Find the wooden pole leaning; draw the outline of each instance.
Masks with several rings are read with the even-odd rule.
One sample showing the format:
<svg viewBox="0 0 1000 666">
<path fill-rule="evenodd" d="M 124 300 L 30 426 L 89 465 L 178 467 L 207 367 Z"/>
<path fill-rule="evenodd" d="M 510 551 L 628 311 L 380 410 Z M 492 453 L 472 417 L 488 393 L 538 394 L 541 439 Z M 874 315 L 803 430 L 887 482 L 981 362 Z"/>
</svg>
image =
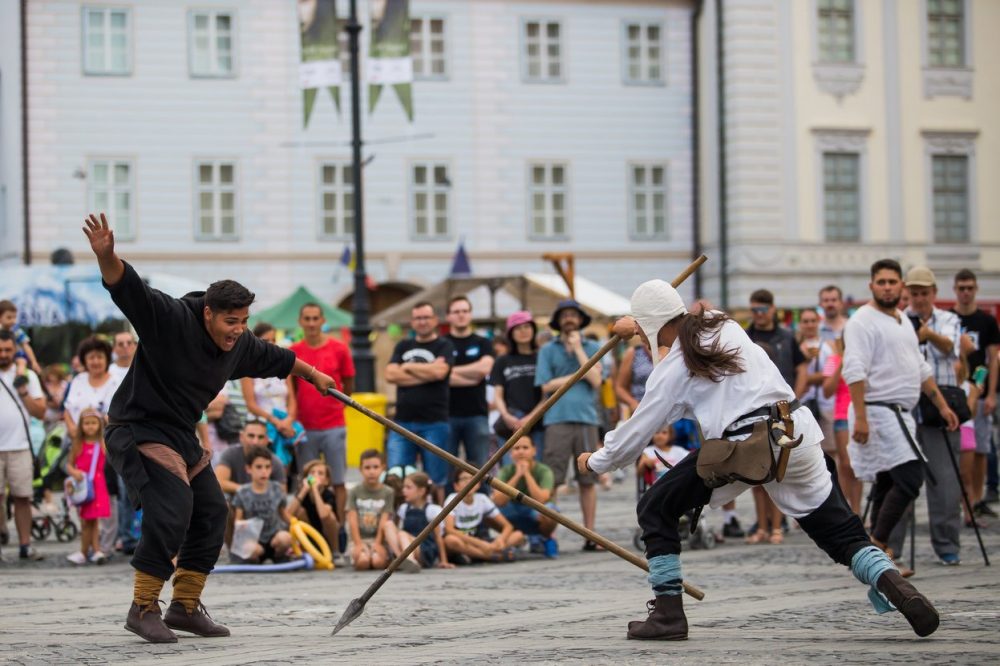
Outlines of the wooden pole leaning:
<svg viewBox="0 0 1000 666">
<path fill-rule="evenodd" d="M 591 530 L 491 475 L 487 474 L 483 479 L 489 486 L 507 496 L 516 502 L 523 504 L 582 536 L 601 545 L 607 550 L 643 570 L 648 572 L 648 563 L 644 558 L 622 547 L 614 542 Z M 401 426 L 388 418 L 362 405 L 337 389 L 328 389 L 327 394 L 365 415 L 416 444 L 425 450 L 442 458 L 454 466 L 474 475 L 479 472 L 478 468 Z M 700 600 L 704 598 L 704 592 L 696 587 L 684 582 L 684 591 L 694 598 Z"/>
<path fill-rule="evenodd" d="M 367 601 L 379 590 L 400 565 L 440 524 L 487 474 L 513 446 L 517 441 L 530 432 L 548 409 L 556 402 L 598 362 L 622 340 L 619 336 L 614 335 L 576 371 L 570 378 L 544 401 L 539 409 L 534 412 L 522 426 L 517 429 L 502 447 L 496 451 L 463 489 L 455 494 L 452 498 L 434 518 L 388 566 L 360 597 L 351 601 L 340 618 L 332 633 L 336 634 L 361 614 Z M 684 270 L 672 283 L 675 289 L 707 259 L 703 254 Z"/>
</svg>

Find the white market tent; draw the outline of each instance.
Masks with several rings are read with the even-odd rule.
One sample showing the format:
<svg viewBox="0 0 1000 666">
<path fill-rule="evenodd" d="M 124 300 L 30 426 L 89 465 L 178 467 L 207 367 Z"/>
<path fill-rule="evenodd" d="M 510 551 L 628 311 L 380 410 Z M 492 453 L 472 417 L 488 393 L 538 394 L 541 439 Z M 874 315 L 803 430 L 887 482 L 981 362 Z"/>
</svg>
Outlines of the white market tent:
<svg viewBox="0 0 1000 666">
<path fill-rule="evenodd" d="M 430 302 L 442 317 L 449 298 L 464 293 L 472 302 L 474 317 L 477 321 L 500 321 L 515 311 L 525 309 L 544 322 L 560 300 L 569 298 L 569 290 L 562 277 L 553 273 L 527 273 L 520 275 L 477 277 L 453 277 L 427 288 L 372 316 L 373 325 L 382 329 L 392 324 L 406 325 L 410 322 L 410 310 L 418 302 Z M 574 280 L 575 297 L 586 312 L 598 322 L 611 320 L 629 312 L 630 306 L 628 299 L 584 277 L 576 276 Z"/>
</svg>

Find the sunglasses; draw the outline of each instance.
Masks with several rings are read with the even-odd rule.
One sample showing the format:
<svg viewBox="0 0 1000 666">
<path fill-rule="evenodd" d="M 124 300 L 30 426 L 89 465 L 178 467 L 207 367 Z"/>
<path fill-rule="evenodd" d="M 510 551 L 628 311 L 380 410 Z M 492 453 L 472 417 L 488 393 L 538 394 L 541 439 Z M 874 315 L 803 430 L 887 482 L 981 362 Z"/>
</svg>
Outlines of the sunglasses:
<svg viewBox="0 0 1000 666">
<path fill-rule="evenodd" d="M 770 306 L 755 306 L 750 308 L 754 314 L 766 314 L 770 310 Z"/>
<path fill-rule="evenodd" d="M 970 292 L 976 290 L 976 286 L 972 286 L 971 285 L 967 286 L 957 286 L 955 287 L 956 291 L 966 292 L 966 291 Z"/>
</svg>

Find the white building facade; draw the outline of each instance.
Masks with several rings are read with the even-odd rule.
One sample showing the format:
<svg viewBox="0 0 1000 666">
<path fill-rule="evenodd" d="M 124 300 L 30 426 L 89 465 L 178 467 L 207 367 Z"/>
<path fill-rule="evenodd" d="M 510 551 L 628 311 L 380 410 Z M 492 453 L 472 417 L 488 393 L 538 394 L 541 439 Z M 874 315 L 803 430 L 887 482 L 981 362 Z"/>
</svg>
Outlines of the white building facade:
<svg viewBox="0 0 1000 666">
<path fill-rule="evenodd" d="M 463 239 L 475 275 L 543 270 L 543 252 L 574 252 L 577 272 L 627 296 L 641 280 L 674 277 L 689 261 L 692 244 L 691 2 L 679 0 L 579 1 L 411 0 L 415 120 L 410 124 L 392 90 L 384 90 L 375 111 L 363 118 L 365 227 L 368 270 L 377 282 L 424 286 L 445 278 L 458 243 Z M 44 261 L 55 247 L 68 247 L 81 262 L 90 260 L 80 225 L 86 211 L 107 210 L 115 226 L 120 255 L 148 270 L 179 274 L 206 282 L 229 277 L 246 283 L 266 306 L 302 283 L 327 301 L 336 301 L 352 290 L 353 280 L 339 258 L 352 240 L 349 86 L 341 87 L 339 115 L 326 91 L 320 91 L 308 129 L 302 127 L 302 94 L 298 88 L 299 32 L 293 0 L 204 0 L 191 4 L 169 0 L 106 3 L 74 0 L 39 0 L 28 3 L 29 198 L 33 260 Z M 367 51 L 367 2 L 358 2 L 363 13 L 362 51 Z"/>
<path fill-rule="evenodd" d="M 867 300 L 870 263 L 885 257 L 897 258 L 905 268 L 924 263 L 938 274 L 940 298 L 952 298 L 952 276 L 962 267 L 978 273 L 982 298 L 1000 298 L 1000 191 L 991 182 L 1000 169 L 1000 80 L 988 65 L 1000 58 L 1000 42 L 993 33 L 1000 24 L 1000 2 L 983 0 L 705 0 L 699 25 L 701 185 L 701 229 L 705 252 L 716 259 L 705 270 L 706 296 L 742 308 L 752 291 L 762 287 L 774 290 L 780 306 L 815 305 L 819 288 L 833 282 L 856 300 Z"/>
</svg>

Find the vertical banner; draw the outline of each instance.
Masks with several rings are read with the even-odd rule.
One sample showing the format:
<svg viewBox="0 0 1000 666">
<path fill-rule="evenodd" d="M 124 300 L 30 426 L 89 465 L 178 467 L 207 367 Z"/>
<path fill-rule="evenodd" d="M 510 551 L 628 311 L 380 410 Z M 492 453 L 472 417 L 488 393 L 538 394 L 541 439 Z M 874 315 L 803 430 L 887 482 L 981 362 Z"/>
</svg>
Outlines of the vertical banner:
<svg viewBox="0 0 1000 666">
<path fill-rule="evenodd" d="M 300 85 L 303 91 L 303 126 L 307 127 L 319 88 L 326 87 L 330 92 L 339 112 L 339 88 L 342 77 L 341 66 L 338 56 L 338 23 L 336 17 L 336 0 L 297 0 L 301 42 Z"/>
<path fill-rule="evenodd" d="M 393 86 L 409 120 L 413 120 L 412 82 L 413 78 L 412 61 L 410 55 L 410 24 L 408 8 L 409 0 L 371 0 L 371 30 L 370 55 L 367 68 L 369 87 L 369 112 L 373 111 L 379 98 L 383 84 Z"/>
</svg>

